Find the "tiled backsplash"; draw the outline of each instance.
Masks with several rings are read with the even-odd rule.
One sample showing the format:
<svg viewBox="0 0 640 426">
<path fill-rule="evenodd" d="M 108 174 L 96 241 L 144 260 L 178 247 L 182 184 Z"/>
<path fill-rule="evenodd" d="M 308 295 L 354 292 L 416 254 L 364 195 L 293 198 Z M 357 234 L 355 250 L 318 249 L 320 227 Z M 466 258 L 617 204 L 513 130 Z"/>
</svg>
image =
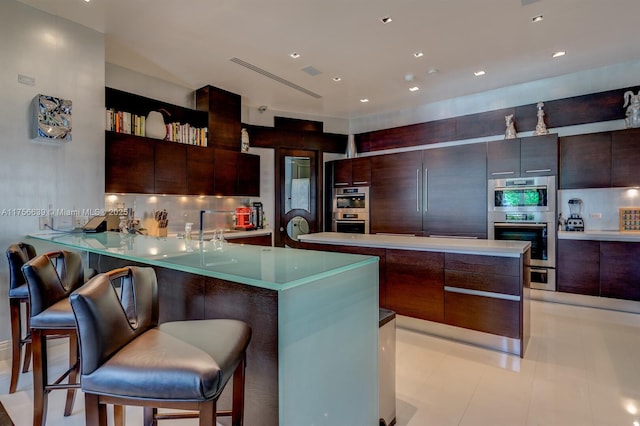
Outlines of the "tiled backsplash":
<svg viewBox="0 0 640 426">
<path fill-rule="evenodd" d="M 626 207 L 640 207 L 640 190 L 633 188 L 605 188 L 603 189 L 586 189 L 564 190 L 558 191 L 558 213 L 562 212 L 562 217 L 566 219 L 570 216 L 570 211 L 568 201 L 573 198 L 578 198 L 583 201 L 582 214 L 585 224 L 585 230 L 619 230 L 619 208 Z"/>
<path fill-rule="evenodd" d="M 166 209 L 168 216 L 168 233 L 183 233 L 187 222 L 193 223 L 193 232 L 197 233 L 199 225 L 199 210 L 208 210 L 213 212 L 204 215 L 204 230 L 222 229 L 227 230 L 234 228 L 235 222 L 234 216 L 236 207 L 249 206 L 252 201 L 248 198 L 237 197 L 189 196 L 174 196 L 131 194 L 120 195 L 109 194 L 105 195 L 105 206 L 107 211 L 132 208 L 135 219 L 139 219 L 143 228 L 149 229 L 154 227 L 154 212 Z"/>
</svg>

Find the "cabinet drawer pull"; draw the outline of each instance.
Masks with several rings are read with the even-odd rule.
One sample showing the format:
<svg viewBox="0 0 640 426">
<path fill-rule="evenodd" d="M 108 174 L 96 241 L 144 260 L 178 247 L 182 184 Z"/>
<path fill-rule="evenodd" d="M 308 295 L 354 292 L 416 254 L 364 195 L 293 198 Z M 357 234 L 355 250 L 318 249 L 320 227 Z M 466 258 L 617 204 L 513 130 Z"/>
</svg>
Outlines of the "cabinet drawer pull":
<svg viewBox="0 0 640 426">
<path fill-rule="evenodd" d="M 341 182 L 337 182 L 333 184 L 335 185 L 333 186 L 347 186 L 348 184 L 349 183 Z"/>
<path fill-rule="evenodd" d="M 515 174 L 515 172 L 513 171 L 505 171 L 503 172 L 491 172 L 491 175 L 508 175 Z"/>
<path fill-rule="evenodd" d="M 525 173 L 536 173 L 551 172 L 551 169 L 549 168 L 545 169 L 539 169 L 529 170 L 525 170 Z"/>
<path fill-rule="evenodd" d="M 355 185 L 359 185 L 368 184 L 368 181 L 354 181 L 353 184 Z"/>
<path fill-rule="evenodd" d="M 476 290 L 461 288 L 457 287 L 445 286 L 444 288 L 445 292 L 457 293 L 462 294 L 478 296 L 487 297 L 497 299 L 507 300 L 514 301 L 520 301 L 520 296 L 513 295 L 501 293 L 490 292 L 486 291 Z"/>
</svg>

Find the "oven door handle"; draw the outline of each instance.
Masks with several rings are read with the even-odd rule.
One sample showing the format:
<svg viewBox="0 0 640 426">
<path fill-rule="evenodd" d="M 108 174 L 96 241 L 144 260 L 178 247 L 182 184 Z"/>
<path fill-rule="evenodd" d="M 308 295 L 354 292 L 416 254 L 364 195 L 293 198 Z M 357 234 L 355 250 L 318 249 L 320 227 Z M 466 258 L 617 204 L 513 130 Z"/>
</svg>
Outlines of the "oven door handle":
<svg viewBox="0 0 640 426">
<path fill-rule="evenodd" d="M 513 227 L 534 228 L 541 229 L 550 226 L 546 223 L 517 223 L 513 222 L 515 223 L 494 223 L 494 227 L 507 228 Z"/>
</svg>

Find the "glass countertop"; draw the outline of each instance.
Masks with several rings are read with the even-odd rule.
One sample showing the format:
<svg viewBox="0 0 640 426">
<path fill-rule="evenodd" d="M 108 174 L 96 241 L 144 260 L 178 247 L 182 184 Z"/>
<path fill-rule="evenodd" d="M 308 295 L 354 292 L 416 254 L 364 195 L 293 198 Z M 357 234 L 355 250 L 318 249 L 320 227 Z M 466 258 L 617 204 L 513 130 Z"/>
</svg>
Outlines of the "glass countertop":
<svg viewBox="0 0 640 426">
<path fill-rule="evenodd" d="M 309 282 L 378 261 L 377 257 L 350 254 L 272 247 L 203 241 L 153 237 L 112 232 L 94 234 L 72 233 L 52 233 L 30 234 L 29 238 L 59 245 L 68 248 L 162 267 L 175 270 L 231 281 L 274 290 L 284 290 L 299 286 Z"/>
</svg>

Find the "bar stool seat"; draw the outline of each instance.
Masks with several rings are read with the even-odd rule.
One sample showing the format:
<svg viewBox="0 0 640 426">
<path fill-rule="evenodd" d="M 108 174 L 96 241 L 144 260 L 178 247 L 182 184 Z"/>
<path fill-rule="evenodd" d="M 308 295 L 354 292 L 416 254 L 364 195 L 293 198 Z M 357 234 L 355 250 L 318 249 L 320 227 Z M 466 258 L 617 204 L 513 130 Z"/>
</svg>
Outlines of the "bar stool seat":
<svg viewBox="0 0 640 426">
<path fill-rule="evenodd" d="M 251 338 L 251 328 L 242 321 L 227 319 L 180 321 L 158 324 L 157 280 L 153 269 L 133 266 L 115 270 L 95 277 L 71 295 L 70 300 L 76 319 L 82 364 L 81 387 L 85 395 L 86 426 L 106 425 L 106 404 L 144 406 L 144 425 L 155 425 L 157 420 L 169 418 L 199 417 L 199 426 L 215 426 L 218 414 L 232 416 L 232 426 L 241 426 L 243 422 L 244 396 L 244 375 L 246 350 Z M 217 412 L 216 401 L 231 378 L 233 385 L 233 406 L 231 411 Z M 158 408 L 194 410 L 198 412 L 158 413 Z M 115 278 L 123 278 L 120 299 L 112 282 Z M 124 425 L 124 410 L 117 410 L 116 422 Z"/>
</svg>

